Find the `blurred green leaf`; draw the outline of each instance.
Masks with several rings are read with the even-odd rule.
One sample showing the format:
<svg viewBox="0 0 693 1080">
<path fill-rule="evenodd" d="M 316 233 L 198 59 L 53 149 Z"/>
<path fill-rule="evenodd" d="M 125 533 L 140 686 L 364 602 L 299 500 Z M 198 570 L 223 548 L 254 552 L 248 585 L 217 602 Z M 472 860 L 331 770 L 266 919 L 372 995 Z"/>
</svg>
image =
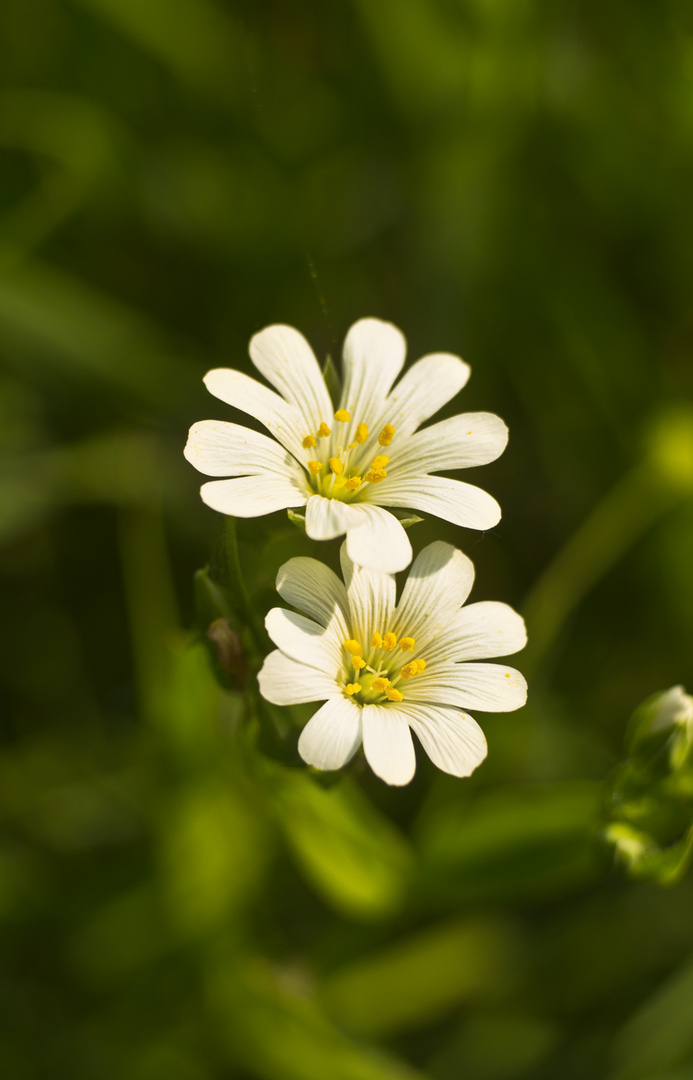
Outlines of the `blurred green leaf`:
<svg viewBox="0 0 693 1080">
<path fill-rule="evenodd" d="M 693 999 L 693 964 L 689 959 L 655 991 L 629 1019 L 617 1036 L 614 1046 L 615 1068 L 608 1080 L 659 1080 L 685 1063 L 688 1071 L 681 1074 L 690 1076 L 693 1063 L 693 1025 L 691 1021 L 691 1003 Z"/>
<path fill-rule="evenodd" d="M 431 1022 L 459 1003 L 507 988 L 517 962 L 516 943 L 508 927 L 500 921 L 489 919 L 447 923 L 432 927 L 410 937 L 403 937 L 388 947 L 345 966 L 328 978 L 320 994 L 332 1016 L 349 1030 L 361 1036 L 378 1038 Z"/>
<path fill-rule="evenodd" d="M 425 1075 L 383 1050 L 360 1045 L 347 1037 L 323 1014 L 307 987 L 304 974 L 299 970 L 285 969 L 272 971 L 267 964 L 248 964 L 237 978 L 222 971 L 212 980 L 212 993 L 216 1009 L 220 1011 L 230 1060 L 243 1063 L 253 1075 L 272 1080 L 375 1080 L 427 1080 Z"/>
<path fill-rule="evenodd" d="M 355 784 L 345 777 L 338 786 L 327 790 L 317 785 L 306 772 L 271 771 L 267 776 L 279 823 L 302 870 L 312 884 L 339 912 L 365 919 L 381 919 L 391 915 L 401 907 L 409 887 L 413 868 L 411 853 L 404 838 L 386 818 L 378 813 Z"/>
<path fill-rule="evenodd" d="M 267 837 L 261 821 L 238 790 L 233 788 L 231 777 L 213 779 L 205 775 L 200 781 L 174 793 L 160 808 L 160 844 L 163 886 L 167 910 L 174 931 L 184 937 L 206 935 L 228 925 L 256 892 L 266 863 Z"/>
<path fill-rule="evenodd" d="M 200 89 L 220 95 L 222 100 L 230 102 L 235 95 L 239 69 L 244 69 L 238 31 L 231 16 L 221 7 L 209 0 L 80 0 L 81 5 L 98 15 L 113 21 L 120 31 L 126 33 L 139 45 L 168 66 L 177 77 Z"/>
<path fill-rule="evenodd" d="M 191 383 L 190 372 L 166 332 L 149 317 L 68 272 L 38 261 L 25 260 L 9 274 L 0 272 L 0 333 L 10 344 L 6 358 L 20 371 L 26 371 L 28 356 L 33 366 L 59 378 L 70 377 L 77 385 L 97 381 L 103 392 L 117 391 L 163 411 L 179 409 L 186 401 Z"/>
<path fill-rule="evenodd" d="M 557 895 L 583 886 L 595 877 L 598 868 L 594 835 L 598 819 L 601 794 L 600 784 L 586 781 L 573 781 L 565 783 L 504 787 L 479 794 L 469 806 L 456 810 L 454 805 L 446 805 L 428 818 L 419 839 L 422 862 L 421 889 L 431 903 L 445 905 L 464 903 L 501 903 Z"/>
</svg>

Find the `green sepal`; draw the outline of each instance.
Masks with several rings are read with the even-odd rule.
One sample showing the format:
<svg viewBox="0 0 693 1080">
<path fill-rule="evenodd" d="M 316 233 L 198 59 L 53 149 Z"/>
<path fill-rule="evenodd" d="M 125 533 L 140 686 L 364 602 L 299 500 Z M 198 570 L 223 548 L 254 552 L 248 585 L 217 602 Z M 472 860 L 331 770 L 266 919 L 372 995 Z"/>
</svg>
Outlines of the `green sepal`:
<svg viewBox="0 0 693 1080">
<path fill-rule="evenodd" d="M 305 515 L 291 509 L 287 509 L 287 516 L 290 522 L 300 529 L 305 532 L 306 526 L 306 520 Z"/>
<path fill-rule="evenodd" d="M 394 515 L 397 519 L 404 529 L 408 529 L 414 525 L 425 520 L 425 519 L 415 514 L 403 515 L 402 516 L 395 514 Z"/>
<path fill-rule="evenodd" d="M 211 623 L 220 618 L 233 619 L 233 610 L 226 590 L 216 581 L 211 577 L 209 565 L 196 571 L 194 575 L 194 593 L 197 624 L 202 632 L 206 632 Z"/>
<path fill-rule="evenodd" d="M 322 371 L 324 381 L 331 398 L 334 403 L 338 403 L 341 397 L 342 387 L 342 381 L 338 370 L 332 359 L 331 354 L 328 353 Z"/>
</svg>

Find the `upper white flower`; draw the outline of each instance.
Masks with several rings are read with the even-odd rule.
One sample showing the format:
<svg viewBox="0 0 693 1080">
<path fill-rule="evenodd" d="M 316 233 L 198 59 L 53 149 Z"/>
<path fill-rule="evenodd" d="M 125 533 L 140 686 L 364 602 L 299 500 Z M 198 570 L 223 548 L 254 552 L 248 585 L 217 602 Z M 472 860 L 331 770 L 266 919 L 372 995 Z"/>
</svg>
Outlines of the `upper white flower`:
<svg viewBox="0 0 693 1080">
<path fill-rule="evenodd" d="M 355 566 L 342 546 L 343 583 L 327 566 L 311 558 L 293 558 L 280 568 L 276 586 L 283 599 L 307 615 L 274 607 L 265 619 L 268 632 L 278 648 L 267 657 L 259 674 L 260 693 L 269 701 L 281 705 L 325 701 L 302 730 L 297 748 L 306 763 L 330 771 L 344 766 L 363 742 L 365 756 L 373 771 L 389 784 L 406 785 L 415 773 L 415 755 L 411 729 L 436 767 L 455 776 L 468 776 L 487 755 L 486 739 L 476 721 L 464 710 L 511 711 L 525 704 L 527 683 L 518 671 L 500 664 L 476 661 L 510 654 L 524 647 L 526 636 L 523 619 L 505 603 L 481 602 L 463 607 L 473 582 L 474 565 L 460 550 L 438 540 L 424 549 L 415 559 L 397 605 L 394 576 Z"/>
<path fill-rule="evenodd" d="M 235 369 L 214 369 L 204 377 L 211 394 L 262 422 L 277 441 L 234 423 L 209 420 L 192 425 L 184 455 L 201 473 L 232 478 L 203 484 L 201 497 L 213 509 L 232 516 L 253 517 L 288 508 L 306 506 L 306 530 L 311 539 L 326 540 L 345 534 L 349 557 L 357 564 L 389 572 L 401 570 L 411 562 L 412 549 L 404 527 L 384 506 L 423 511 L 459 525 L 484 530 L 495 526 L 501 517 L 497 501 L 476 486 L 429 474 L 479 465 L 495 460 L 507 445 L 507 429 L 500 417 L 486 412 L 461 414 L 417 432 L 418 427 L 458 393 L 468 380 L 471 368 L 458 357 L 442 352 L 418 359 L 393 389 L 393 382 L 405 362 L 406 342 L 401 332 L 392 324 L 368 317 L 354 324 L 346 336 L 343 353 L 343 392 L 335 411 L 315 356 L 304 336 L 290 326 L 272 325 L 251 338 L 250 355 L 255 366 L 280 394 Z"/>
</svg>

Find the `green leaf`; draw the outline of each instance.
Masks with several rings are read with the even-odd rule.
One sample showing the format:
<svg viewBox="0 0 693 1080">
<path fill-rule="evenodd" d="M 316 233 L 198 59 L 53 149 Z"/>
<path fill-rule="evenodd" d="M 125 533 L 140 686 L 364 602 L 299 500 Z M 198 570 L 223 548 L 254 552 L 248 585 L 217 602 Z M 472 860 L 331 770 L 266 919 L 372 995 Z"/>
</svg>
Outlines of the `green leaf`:
<svg viewBox="0 0 693 1080">
<path fill-rule="evenodd" d="M 586 781 L 572 781 L 559 784 L 511 786 L 481 794 L 461 812 L 447 805 L 428 820 L 421 837 L 423 868 L 421 884 L 427 896 L 438 904 L 500 902 L 559 894 L 582 885 L 596 874 L 597 862 L 593 833 L 598 820 L 602 793 L 600 784 Z"/>
<path fill-rule="evenodd" d="M 253 1075 L 269 1080 L 428 1080 L 425 1075 L 384 1050 L 360 1045 L 346 1035 L 321 1010 L 313 995 L 308 992 L 308 975 L 295 966 L 272 969 L 268 963 L 252 961 L 235 971 L 229 964 L 219 964 L 210 981 L 215 1010 L 223 1019 L 220 1029 L 229 1062 L 242 1062 Z"/>
<path fill-rule="evenodd" d="M 275 770 L 269 774 L 268 780 L 277 812 L 278 822 L 305 875 L 326 900 L 347 915 L 378 919 L 391 914 L 401 906 L 409 884 L 412 866 L 410 850 L 401 834 L 374 809 L 357 786 L 345 777 L 339 786 L 328 790 L 316 784 L 308 773 Z"/>
<path fill-rule="evenodd" d="M 693 1026 L 691 1022 L 691 1002 L 693 998 L 693 963 L 689 957 L 686 963 L 656 990 L 627 1022 L 616 1039 L 614 1048 L 617 1067 L 610 1075 L 610 1080 L 657 1080 L 664 1077 L 666 1069 L 679 1065 L 693 1054 Z M 690 1070 L 682 1075 L 690 1076 Z"/>
<path fill-rule="evenodd" d="M 395 944 L 346 966 L 328 981 L 322 996 L 330 1013 L 353 1033 L 371 1038 L 387 1036 L 430 1021 L 452 1006 L 468 999 L 482 988 L 487 990 L 507 983 L 515 960 L 515 946 L 506 926 L 498 920 L 456 920 L 399 940 Z"/>
</svg>

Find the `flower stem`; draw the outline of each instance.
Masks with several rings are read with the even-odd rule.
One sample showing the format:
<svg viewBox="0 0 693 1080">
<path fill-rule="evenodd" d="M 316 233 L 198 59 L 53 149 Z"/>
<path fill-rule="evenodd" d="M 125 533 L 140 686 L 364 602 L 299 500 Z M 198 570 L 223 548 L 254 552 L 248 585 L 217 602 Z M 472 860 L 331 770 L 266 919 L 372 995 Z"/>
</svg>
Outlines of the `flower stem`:
<svg viewBox="0 0 693 1080">
<path fill-rule="evenodd" d="M 264 636 L 257 623 L 255 615 L 246 587 L 241 566 L 238 547 L 236 519 L 228 517 L 225 524 L 224 538 L 227 568 L 232 592 L 232 599 L 244 622 L 251 635 L 253 643 L 261 656 L 265 654 L 267 650 Z"/>
</svg>

